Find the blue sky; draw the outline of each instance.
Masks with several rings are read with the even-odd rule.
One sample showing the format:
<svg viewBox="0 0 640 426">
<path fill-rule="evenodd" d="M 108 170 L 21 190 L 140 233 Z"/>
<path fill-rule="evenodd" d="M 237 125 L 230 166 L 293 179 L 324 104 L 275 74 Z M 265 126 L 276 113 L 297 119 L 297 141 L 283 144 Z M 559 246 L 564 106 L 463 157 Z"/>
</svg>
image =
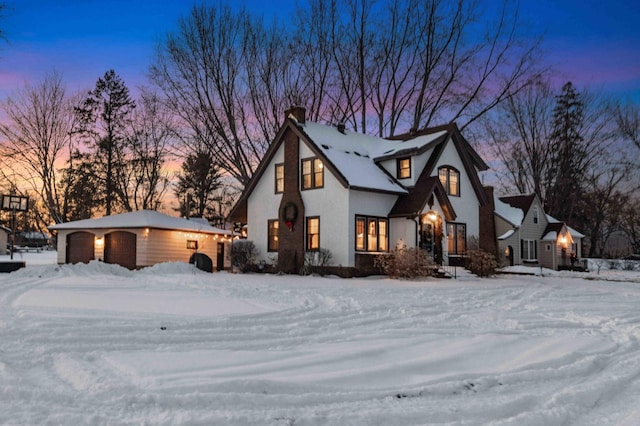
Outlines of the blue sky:
<svg viewBox="0 0 640 426">
<path fill-rule="evenodd" d="M 131 88 L 144 82 L 146 72 L 152 61 L 154 47 L 164 34 L 174 28 L 178 17 L 186 15 L 194 2 L 190 0 L 5 0 L 9 8 L 0 24 L 6 33 L 9 42 L 0 44 L 0 99 L 25 83 L 41 80 L 47 72 L 55 69 L 61 72 L 68 87 L 73 90 L 88 90 L 106 70 L 113 68 Z M 521 13 L 532 31 L 545 31 L 545 59 L 559 70 L 556 79 L 560 82 L 571 80 L 581 88 L 585 87 L 640 102 L 640 2 L 577 0 L 521 0 Z M 279 14 L 286 18 L 296 0 L 240 0 L 232 4 L 243 4 L 257 13 L 269 16 Z"/>
</svg>

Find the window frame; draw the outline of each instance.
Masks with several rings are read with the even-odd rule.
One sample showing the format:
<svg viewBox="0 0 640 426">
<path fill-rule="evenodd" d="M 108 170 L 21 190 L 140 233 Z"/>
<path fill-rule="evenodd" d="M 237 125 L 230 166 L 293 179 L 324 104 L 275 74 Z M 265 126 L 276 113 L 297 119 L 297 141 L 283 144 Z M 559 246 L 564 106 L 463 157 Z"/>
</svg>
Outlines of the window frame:
<svg viewBox="0 0 640 426">
<path fill-rule="evenodd" d="M 385 217 L 361 215 L 355 215 L 355 228 L 354 226 L 355 235 L 354 248 L 356 252 L 363 253 L 383 253 L 389 251 L 389 219 Z M 375 249 L 370 249 L 370 238 L 369 227 L 369 223 L 375 223 Z M 361 244 L 359 244 L 358 229 L 358 224 L 359 222 L 363 223 Z M 383 229 L 385 234 L 381 234 L 381 223 L 384 223 Z"/>
<path fill-rule="evenodd" d="M 447 222 L 446 224 L 447 234 L 446 232 L 447 248 L 447 256 L 463 256 L 466 254 L 468 242 L 467 240 L 466 223 L 458 222 Z M 464 245 L 463 250 L 460 250 L 459 245 L 459 228 L 464 226 Z M 453 246 L 454 250 L 452 252 L 450 249 L 450 242 Z M 452 228 L 452 232 L 449 232 L 451 226 Z"/>
<path fill-rule="evenodd" d="M 305 219 L 305 251 L 310 252 L 320 251 L 320 216 L 307 216 Z M 311 234 L 309 233 L 310 221 L 314 221 L 312 220 L 317 220 L 317 234 Z M 317 235 L 317 247 L 313 247 L 313 241 L 309 236 Z"/>
<path fill-rule="evenodd" d="M 278 252 L 279 248 L 279 219 L 269 219 L 267 222 L 267 252 Z"/>
<path fill-rule="evenodd" d="M 284 193 L 284 175 L 285 171 L 284 167 L 284 163 L 277 163 L 274 167 L 274 190 L 275 194 Z M 280 179 L 278 176 L 278 170 L 281 169 L 282 171 L 282 176 Z M 279 183 L 281 183 L 281 189 L 279 189 Z"/>
<path fill-rule="evenodd" d="M 300 186 L 302 190 L 309 190 L 323 188 L 324 186 L 324 164 L 320 158 L 316 157 L 310 157 L 301 159 L 300 170 Z M 309 167 L 310 173 L 305 175 L 305 163 L 309 162 Z M 305 181 L 305 176 L 309 176 L 309 186 L 306 186 Z M 318 164 L 321 171 L 317 173 L 316 168 Z M 318 174 L 320 177 L 320 184 L 317 184 Z"/>
<path fill-rule="evenodd" d="M 438 168 L 438 177 L 448 196 L 454 196 L 459 197 L 461 196 L 460 185 L 460 171 L 454 167 L 447 165 L 443 165 Z M 456 175 L 455 188 L 455 193 L 451 193 L 454 191 L 451 191 L 452 185 L 451 179 L 452 173 Z M 443 177 L 442 172 L 445 172 L 444 178 L 445 182 L 443 184 Z"/>
<path fill-rule="evenodd" d="M 532 219 L 534 224 L 538 224 L 539 222 L 539 211 L 538 206 L 534 206 L 533 208 L 532 215 Z"/>
<path fill-rule="evenodd" d="M 530 262 L 530 263 L 538 261 L 537 244 L 537 240 L 527 239 L 521 239 L 521 251 L 520 256 L 522 262 Z M 534 257 L 530 257 L 532 250 Z M 525 251 L 526 251 L 527 257 L 525 257 Z M 526 250 L 525 249 L 526 246 Z"/>
<path fill-rule="evenodd" d="M 401 157 L 403 158 L 398 158 L 396 161 L 396 175 L 398 179 L 410 179 L 412 176 L 412 170 L 411 157 Z M 401 172 L 405 170 L 408 170 L 408 174 L 407 176 L 403 176 L 402 177 Z M 408 167 L 404 168 L 402 166 L 402 162 L 405 162 L 403 161 L 407 161 Z"/>
</svg>

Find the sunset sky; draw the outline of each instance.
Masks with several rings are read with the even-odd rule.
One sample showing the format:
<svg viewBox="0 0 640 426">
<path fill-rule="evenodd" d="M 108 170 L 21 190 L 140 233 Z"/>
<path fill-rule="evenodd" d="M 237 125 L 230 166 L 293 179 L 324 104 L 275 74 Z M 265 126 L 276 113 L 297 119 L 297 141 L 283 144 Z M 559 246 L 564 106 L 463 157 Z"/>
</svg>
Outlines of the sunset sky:
<svg viewBox="0 0 640 426">
<path fill-rule="evenodd" d="M 56 68 L 61 73 L 69 89 L 91 89 L 99 76 L 112 67 L 122 77 L 128 86 L 134 87 L 145 82 L 145 75 L 152 61 L 154 47 L 165 33 L 174 29 L 178 17 L 186 15 L 193 4 L 193 0 L 5 0 L 9 8 L 0 22 L 0 27 L 6 32 L 7 42 L 0 42 L 0 100 L 27 82 L 39 82 L 46 73 Z M 557 82 L 572 81 L 580 88 L 588 88 L 640 103 L 640 2 L 579 0 L 524 0 L 520 2 L 522 16 L 534 32 L 545 32 L 545 57 L 558 71 L 556 78 Z M 244 4 L 250 9 L 269 18 L 274 15 L 287 17 L 292 11 L 295 0 L 241 0 L 232 4 Z"/>
</svg>

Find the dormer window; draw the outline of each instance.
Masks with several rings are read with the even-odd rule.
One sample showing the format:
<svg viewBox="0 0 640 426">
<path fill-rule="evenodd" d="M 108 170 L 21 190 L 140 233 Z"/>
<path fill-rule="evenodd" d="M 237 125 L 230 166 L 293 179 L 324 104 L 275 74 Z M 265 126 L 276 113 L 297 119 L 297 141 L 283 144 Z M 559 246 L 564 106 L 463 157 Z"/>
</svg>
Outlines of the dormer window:
<svg viewBox="0 0 640 426">
<path fill-rule="evenodd" d="M 324 166 L 321 160 L 317 158 L 301 159 L 302 173 L 301 180 L 302 190 L 307 189 L 322 188 L 324 184 Z"/>
<path fill-rule="evenodd" d="M 404 179 L 411 178 L 411 159 L 407 157 L 408 158 L 403 158 L 397 159 L 397 175 L 398 179 Z"/>
<path fill-rule="evenodd" d="M 455 168 L 448 166 L 443 166 L 438 169 L 438 173 L 440 181 L 445 190 L 446 193 L 451 196 L 460 196 L 460 174 Z"/>
</svg>

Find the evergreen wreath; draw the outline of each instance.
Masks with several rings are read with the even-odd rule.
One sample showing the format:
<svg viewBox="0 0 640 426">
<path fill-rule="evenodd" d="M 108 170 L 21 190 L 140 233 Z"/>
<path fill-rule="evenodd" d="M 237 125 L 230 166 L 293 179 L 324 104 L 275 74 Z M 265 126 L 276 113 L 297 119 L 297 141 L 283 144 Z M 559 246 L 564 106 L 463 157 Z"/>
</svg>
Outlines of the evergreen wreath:
<svg viewBox="0 0 640 426">
<path fill-rule="evenodd" d="M 289 228 L 292 232 L 293 225 L 297 219 L 298 211 L 296 204 L 292 202 L 288 202 L 281 208 L 281 218 Z"/>
</svg>

